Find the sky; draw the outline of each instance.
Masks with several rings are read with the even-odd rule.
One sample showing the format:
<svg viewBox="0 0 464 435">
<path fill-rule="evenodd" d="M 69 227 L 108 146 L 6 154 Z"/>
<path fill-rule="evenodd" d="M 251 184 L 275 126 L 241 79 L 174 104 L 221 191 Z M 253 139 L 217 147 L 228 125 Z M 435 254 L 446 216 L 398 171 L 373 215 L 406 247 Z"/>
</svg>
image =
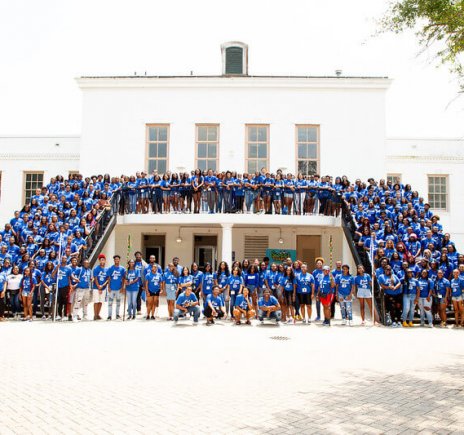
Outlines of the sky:
<svg viewBox="0 0 464 435">
<path fill-rule="evenodd" d="M 341 69 L 344 75 L 387 76 L 394 80 L 387 96 L 387 133 L 389 137 L 464 138 L 464 94 L 459 98 L 457 82 L 445 66 L 437 66 L 430 53 L 422 54 L 413 31 L 403 35 L 377 34 L 378 22 L 388 5 L 386 0 L 213 0 L 0 0 L 0 135 L 46 135 L 79 134 L 81 129 L 81 95 L 74 78 L 86 75 L 131 75 L 135 73 L 152 75 L 221 74 L 220 43 L 237 39 L 249 44 L 249 73 L 259 75 L 333 75 L 336 69 Z"/>
</svg>

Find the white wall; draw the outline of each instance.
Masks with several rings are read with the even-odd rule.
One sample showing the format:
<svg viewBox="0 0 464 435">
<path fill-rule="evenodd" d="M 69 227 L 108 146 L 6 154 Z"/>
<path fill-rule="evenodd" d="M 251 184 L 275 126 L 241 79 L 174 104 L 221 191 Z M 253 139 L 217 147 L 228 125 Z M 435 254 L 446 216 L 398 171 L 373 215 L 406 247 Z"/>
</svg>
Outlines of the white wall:
<svg viewBox="0 0 464 435">
<path fill-rule="evenodd" d="M 324 79 L 308 78 L 304 79 L 240 78 L 159 78 L 137 77 L 128 79 L 118 78 L 78 79 L 83 92 L 83 115 L 81 161 L 81 170 L 86 174 L 98 172 L 133 173 L 146 167 L 145 124 L 150 123 L 170 123 L 170 169 L 194 168 L 195 123 L 220 123 L 220 169 L 244 170 L 245 123 L 270 123 L 270 170 L 282 167 L 295 172 L 295 124 L 321 124 L 321 173 L 340 174 L 364 178 L 384 173 L 385 111 L 385 92 L 390 82 L 385 79 Z M 365 161 L 364 156 L 369 156 L 369 166 Z M 347 154 L 346 149 L 356 150 Z"/>
<path fill-rule="evenodd" d="M 464 213 L 464 195 L 463 191 L 464 181 L 464 140 L 460 139 L 426 138 L 393 138 L 387 140 L 386 173 L 402 174 L 402 183 L 409 184 L 428 202 L 428 175 L 448 175 L 449 207 L 447 211 L 434 210 L 440 217 L 445 232 L 450 232 L 461 253 L 464 249 L 464 227 L 463 223 Z"/>
<path fill-rule="evenodd" d="M 0 224 L 2 228 L 4 223 L 12 218 L 14 210 L 19 209 L 23 206 L 24 196 L 24 173 L 29 171 L 36 172 L 44 172 L 44 182 L 48 183 L 50 178 L 59 174 L 67 176 L 69 171 L 79 171 L 79 158 L 80 136 L 38 136 L 34 137 L 2 136 L 0 140 L 0 171 L 2 176 L 0 206 Z"/>
</svg>

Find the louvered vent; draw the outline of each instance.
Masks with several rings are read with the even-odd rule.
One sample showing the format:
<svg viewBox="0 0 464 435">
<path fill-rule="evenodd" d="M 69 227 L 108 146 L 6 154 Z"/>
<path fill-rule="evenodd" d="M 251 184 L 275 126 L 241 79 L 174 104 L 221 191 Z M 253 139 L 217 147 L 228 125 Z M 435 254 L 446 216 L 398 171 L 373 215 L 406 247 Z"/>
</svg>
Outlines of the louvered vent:
<svg viewBox="0 0 464 435">
<path fill-rule="evenodd" d="M 256 258 L 261 261 L 265 255 L 267 249 L 269 245 L 269 237 L 267 236 L 245 235 L 245 239 L 244 246 L 245 246 L 244 253 L 245 257 L 252 261 Z"/>
<path fill-rule="evenodd" d="M 243 74 L 243 49 L 240 47 L 230 47 L 226 49 L 226 64 L 225 69 L 226 67 L 225 74 Z"/>
</svg>

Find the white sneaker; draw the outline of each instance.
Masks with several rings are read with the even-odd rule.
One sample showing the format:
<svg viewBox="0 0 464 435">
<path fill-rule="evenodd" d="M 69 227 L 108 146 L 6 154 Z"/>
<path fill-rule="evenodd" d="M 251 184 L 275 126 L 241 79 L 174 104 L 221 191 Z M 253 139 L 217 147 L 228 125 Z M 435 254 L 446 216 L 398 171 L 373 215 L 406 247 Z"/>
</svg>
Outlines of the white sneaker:
<svg viewBox="0 0 464 435">
<path fill-rule="evenodd" d="M 392 325 L 393 328 L 396 328 L 397 327 L 397 323 L 395 322 L 393 322 Z"/>
<path fill-rule="evenodd" d="M 78 323 L 79 321 L 77 317 L 73 317 L 72 322 L 74 323 Z"/>
<path fill-rule="evenodd" d="M 263 325 L 264 324 L 264 320 L 260 320 L 260 324 Z"/>
<path fill-rule="evenodd" d="M 362 321 L 361 324 L 361 326 L 365 326 L 366 322 L 365 324 L 365 321 Z"/>
<path fill-rule="evenodd" d="M 347 325 L 347 320 L 345 319 L 342 320 L 342 325 Z"/>
<path fill-rule="evenodd" d="M 348 320 L 348 324 L 350 327 L 354 325 L 353 324 L 352 320 Z"/>
<path fill-rule="evenodd" d="M 431 322 L 430 324 L 428 324 L 429 329 L 430 328 L 434 328 L 434 326 Z"/>
<path fill-rule="evenodd" d="M 287 324 L 293 324 L 293 319 L 288 319 L 287 322 Z"/>
<path fill-rule="evenodd" d="M 55 320 L 58 321 L 62 320 L 61 319 L 61 317 L 60 316 L 56 316 Z"/>
</svg>

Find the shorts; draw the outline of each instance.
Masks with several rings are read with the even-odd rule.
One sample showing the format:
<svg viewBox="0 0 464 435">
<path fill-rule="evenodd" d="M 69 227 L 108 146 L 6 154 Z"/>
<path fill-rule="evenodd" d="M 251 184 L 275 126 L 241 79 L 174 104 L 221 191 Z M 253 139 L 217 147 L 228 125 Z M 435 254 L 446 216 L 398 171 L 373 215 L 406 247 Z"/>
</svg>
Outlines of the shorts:
<svg viewBox="0 0 464 435">
<path fill-rule="evenodd" d="M 293 305 L 293 291 L 285 291 L 285 295 L 284 295 L 287 307 Z"/>
<path fill-rule="evenodd" d="M 311 293 L 298 293 L 297 296 L 298 300 L 300 305 L 311 305 Z"/>
<path fill-rule="evenodd" d="M 176 300 L 177 286 L 176 284 L 166 284 L 166 290 L 167 300 Z"/>
<path fill-rule="evenodd" d="M 371 290 L 369 289 L 365 289 L 359 288 L 357 292 L 357 298 L 371 298 L 372 296 Z"/>
<path fill-rule="evenodd" d="M 276 289 L 272 289 L 272 291 L 273 295 L 279 299 L 281 299 L 283 295 L 283 290 L 280 286 Z"/>
<path fill-rule="evenodd" d="M 330 306 L 333 300 L 334 296 L 331 292 L 330 294 L 324 295 L 326 296 L 319 297 L 320 301 L 321 302 L 323 306 Z"/>
<path fill-rule="evenodd" d="M 163 191 L 163 198 L 166 199 L 170 197 L 170 191 Z"/>
<path fill-rule="evenodd" d="M 148 295 L 149 297 L 158 296 L 160 295 L 160 291 L 153 292 L 149 291 L 148 293 L 149 293 Z"/>
<path fill-rule="evenodd" d="M 139 198 L 142 199 L 147 199 L 149 198 L 149 194 L 150 194 L 149 190 L 143 190 L 145 191 L 140 191 L 139 194 Z"/>
<path fill-rule="evenodd" d="M 434 296 L 433 299 L 434 301 L 437 305 L 446 304 L 448 303 L 448 299 L 447 298 L 442 296 L 443 297 Z"/>
<path fill-rule="evenodd" d="M 289 198 L 293 199 L 294 195 L 293 193 L 289 193 L 285 192 L 284 195 L 285 198 Z"/>
<path fill-rule="evenodd" d="M 457 301 L 455 302 L 463 301 L 463 296 L 461 295 L 459 296 L 454 296 L 452 297 L 452 301 Z"/>
<path fill-rule="evenodd" d="M 280 192 L 274 192 L 272 196 L 273 201 L 279 201 L 281 200 L 281 196 L 282 196 Z"/>
<path fill-rule="evenodd" d="M 268 197 L 272 196 L 271 195 L 271 192 L 268 190 L 263 190 L 262 192 L 262 196 L 263 198 Z"/>
<path fill-rule="evenodd" d="M 105 290 L 102 291 L 100 295 L 100 291 L 98 289 L 94 289 L 93 292 L 93 302 L 96 303 L 104 303 L 106 299 L 106 295 L 107 291 Z"/>
</svg>

